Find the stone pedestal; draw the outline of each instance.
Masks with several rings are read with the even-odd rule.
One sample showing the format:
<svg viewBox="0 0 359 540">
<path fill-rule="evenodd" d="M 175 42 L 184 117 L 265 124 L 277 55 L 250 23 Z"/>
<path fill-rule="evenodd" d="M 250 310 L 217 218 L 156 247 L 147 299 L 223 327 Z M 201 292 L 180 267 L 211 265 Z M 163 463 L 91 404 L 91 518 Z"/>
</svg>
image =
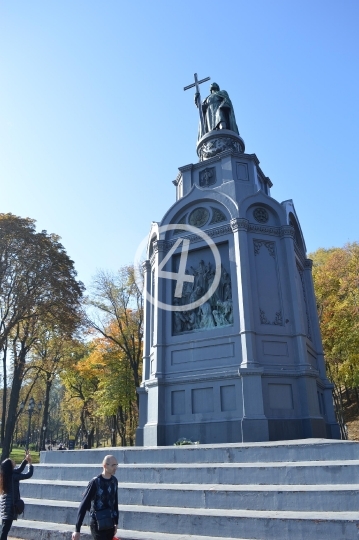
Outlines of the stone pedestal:
<svg viewBox="0 0 359 540">
<path fill-rule="evenodd" d="M 197 143 L 197 154 L 200 160 L 203 161 L 211 158 L 227 150 L 232 150 L 238 153 L 243 153 L 245 150 L 245 145 L 243 139 L 238 135 L 232 131 L 226 129 L 222 130 L 218 130 L 212 131 L 204 135 Z"/>
<path fill-rule="evenodd" d="M 318 437 L 339 438 L 339 428 L 335 419 L 331 397 L 332 387 L 326 376 L 311 274 L 311 263 L 306 257 L 305 243 L 292 200 L 278 203 L 270 194 L 272 183 L 262 172 L 256 154 L 244 154 L 244 141 L 235 133 L 228 130 L 216 130 L 204 136 L 196 146 L 201 162 L 180 167 L 176 181 L 176 202 L 167 212 L 160 223 L 153 223 L 150 233 L 145 264 L 146 307 L 145 314 L 143 381 L 139 390 L 140 416 L 137 444 L 147 446 L 173 445 L 180 437 L 206 443 L 228 443 Z"/>
</svg>

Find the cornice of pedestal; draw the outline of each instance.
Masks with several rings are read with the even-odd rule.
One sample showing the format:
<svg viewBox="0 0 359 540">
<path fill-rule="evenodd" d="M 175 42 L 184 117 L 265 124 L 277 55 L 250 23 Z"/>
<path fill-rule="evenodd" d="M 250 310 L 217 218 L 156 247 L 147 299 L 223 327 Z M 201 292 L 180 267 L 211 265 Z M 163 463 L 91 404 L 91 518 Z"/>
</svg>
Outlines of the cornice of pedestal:
<svg viewBox="0 0 359 540">
<path fill-rule="evenodd" d="M 290 225 L 285 225 L 281 227 L 280 228 L 280 236 L 283 237 L 289 237 L 293 239 L 294 239 L 295 233 L 295 232 L 294 228 Z"/>
<path fill-rule="evenodd" d="M 238 378 L 238 370 L 235 368 L 229 368 L 225 371 L 218 371 L 203 373 L 200 374 L 196 373 L 189 375 L 173 375 L 163 378 L 159 379 L 155 378 L 155 379 L 146 380 L 145 383 L 146 387 L 164 386 L 170 386 L 174 385 L 183 384 L 205 382 L 223 380 L 233 380 L 234 378 Z"/>
<path fill-rule="evenodd" d="M 228 156 L 231 156 L 237 159 L 243 160 L 253 161 L 257 167 L 259 163 L 259 161 L 255 153 L 249 154 L 237 152 L 233 149 L 229 149 L 222 152 L 212 157 L 194 164 L 193 163 L 192 170 L 197 170 L 203 168 L 204 166 L 207 167 L 214 163 L 219 162 L 224 158 Z M 191 167 L 189 166 L 181 167 L 179 168 L 180 172 L 176 179 L 173 183 L 178 182 L 182 175 L 182 171 L 187 170 Z M 261 173 L 263 178 L 267 178 L 262 171 Z M 261 169 L 258 166 L 259 171 Z"/>
<path fill-rule="evenodd" d="M 232 232 L 236 232 L 239 230 L 243 230 L 247 232 L 249 228 L 249 222 L 247 219 L 243 218 L 235 218 L 230 221 L 231 229 L 232 227 Z"/>
<path fill-rule="evenodd" d="M 264 372 L 264 368 L 262 367 L 258 367 L 258 364 L 254 365 L 255 364 L 241 364 L 241 365 L 238 370 L 238 374 L 240 377 L 249 376 L 262 376 Z"/>
<path fill-rule="evenodd" d="M 153 249 L 155 254 L 159 253 L 160 252 L 164 252 L 168 243 L 167 241 L 163 240 L 155 240 L 153 243 Z"/>
<path fill-rule="evenodd" d="M 194 165 L 193 164 L 189 164 L 184 166 L 179 167 L 179 168 L 180 173 L 186 172 L 187 171 L 192 170 L 192 169 Z"/>
<path fill-rule="evenodd" d="M 289 225 L 284 225 L 280 227 L 268 225 L 251 223 L 245 218 L 233 218 L 230 222 L 233 233 L 242 230 L 248 232 L 253 232 L 275 236 L 282 237 L 289 237 L 293 239 L 295 235 L 295 231 L 293 227 Z"/>
</svg>

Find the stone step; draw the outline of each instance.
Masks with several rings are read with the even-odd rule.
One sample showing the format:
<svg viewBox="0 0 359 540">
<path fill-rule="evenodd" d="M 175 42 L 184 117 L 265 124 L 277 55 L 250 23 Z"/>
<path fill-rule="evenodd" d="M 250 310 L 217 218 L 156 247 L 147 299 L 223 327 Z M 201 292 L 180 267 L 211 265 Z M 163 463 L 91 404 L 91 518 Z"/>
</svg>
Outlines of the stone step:
<svg viewBox="0 0 359 540">
<path fill-rule="evenodd" d="M 88 481 L 70 481 L 37 479 L 35 474 L 31 479 L 21 482 L 21 498 L 34 498 L 46 500 L 67 500 L 76 502 L 80 502 L 88 484 Z"/>
<path fill-rule="evenodd" d="M 198 484 L 298 484 L 351 484 L 356 483 L 359 476 L 359 460 L 348 460 L 344 461 L 306 461 L 298 462 L 235 463 L 183 464 L 179 463 L 169 464 L 139 464 L 119 465 L 116 475 L 120 483 L 170 483 L 181 484 L 185 483 Z M 36 479 L 87 481 L 101 472 L 98 466 L 84 464 L 42 465 L 36 465 Z"/>
<path fill-rule="evenodd" d="M 105 454 L 114 453 L 118 462 L 120 532 L 117 536 L 123 540 L 218 540 L 222 539 L 273 540 L 349 540 L 357 538 L 359 526 L 359 443 L 344 441 L 307 440 L 299 441 L 181 447 L 116 449 L 48 452 L 40 458 L 46 462 L 36 466 L 34 477 L 21 485 L 26 504 L 25 518 L 38 521 L 18 520 L 12 532 L 14 536 L 31 540 L 69 540 L 75 525 L 79 501 L 90 479 L 101 473 L 101 462 Z M 83 528 L 82 540 L 89 540 L 88 529 Z M 47 454 L 56 455 L 51 462 L 46 460 Z"/>
<path fill-rule="evenodd" d="M 74 530 L 73 526 L 57 524 L 57 523 L 18 520 L 12 524 L 11 533 L 17 537 L 12 536 L 7 538 L 10 540 L 24 539 L 25 540 L 70 540 L 71 534 Z M 135 531 L 128 531 L 121 529 L 117 529 L 116 537 L 122 540 L 223 540 L 223 536 L 219 537 L 210 536 L 190 535 L 162 533 L 157 532 Z M 81 527 L 81 540 L 93 540 L 88 526 Z M 227 537 L 227 540 L 247 540 L 237 536 L 233 538 Z"/>
<path fill-rule="evenodd" d="M 339 512 L 263 511 L 223 509 L 173 508 L 164 507 L 132 505 L 119 505 L 119 528 L 127 531 L 160 532 L 166 534 L 194 535 L 197 539 L 201 536 L 219 536 L 223 537 L 274 540 L 283 539 L 300 540 L 304 538 L 311 537 L 317 540 L 349 540 L 357 537 L 359 525 L 359 512 Z M 31 518 L 35 516 L 43 522 L 43 517 L 51 515 L 52 521 L 74 524 L 74 511 L 77 504 L 73 502 L 63 502 L 63 507 L 60 506 L 61 501 L 39 501 L 31 503 Z M 41 513 L 41 506 L 45 512 Z"/>
<path fill-rule="evenodd" d="M 201 485 L 187 484 L 146 484 L 122 483 L 118 492 L 119 504 L 173 507 L 249 509 L 254 510 L 295 510 L 299 508 L 303 511 L 335 511 L 339 509 L 343 511 L 356 511 L 359 507 L 359 484 L 337 485 L 238 485 L 205 484 Z M 63 500 L 75 502 L 78 504 L 87 485 L 87 482 L 41 481 L 30 480 L 22 483 L 21 488 L 22 497 L 31 499 L 36 491 L 36 499 L 51 500 Z M 30 518 L 33 511 L 29 511 Z"/>
<path fill-rule="evenodd" d="M 120 517 L 119 526 L 127 530 L 132 529 L 139 529 L 156 531 L 160 528 L 161 532 L 184 534 L 217 536 L 222 535 L 236 538 L 236 536 L 254 539 L 276 540 L 280 539 L 303 540 L 303 538 L 311 537 L 317 540 L 347 540 L 357 538 L 359 522 L 359 512 L 301 512 L 232 510 L 194 509 L 171 509 L 159 507 L 146 508 L 145 512 L 141 506 L 120 507 Z"/>
<path fill-rule="evenodd" d="M 41 463 L 50 463 L 76 464 L 79 460 L 79 453 L 82 454 L 82 461 L 94 465 L 100 465 L 105 454 L 114 454 L 119 464 L 159 463 L 237 463 L 287 461 L 297 461 L 359 459 L 359 445 L 353 441 L 342 441 L 323 439 L 305 439 L 301 440 L 252 443 L 239 443 L 227 444 L 179 446 L 148 448 L 137 447 L 127 448 L 101 448 L 88 450 L 60 451 L 51 451 L 41 452 Z"/>
<path fill-rule="evenodd" d="M 141 490 L 134 486 L 124 487 L 119 490 L 119 504 L 126 505 L 136 505 L 170 507 L 220 509 L 281 510 L 293 511 L 299 508 L 303 511 L 335 511 L 339 509 L 343 511 L 359 511 L 359 484 L 352 487 L 340 485 L 340 489 L 336 489 L 331 486 L 242 486 L 211 485 L 193 486 L 188 484 L 176 486 L 172 485 L 163 490 L 157 486 L 147 487 Z"/>
</svg>

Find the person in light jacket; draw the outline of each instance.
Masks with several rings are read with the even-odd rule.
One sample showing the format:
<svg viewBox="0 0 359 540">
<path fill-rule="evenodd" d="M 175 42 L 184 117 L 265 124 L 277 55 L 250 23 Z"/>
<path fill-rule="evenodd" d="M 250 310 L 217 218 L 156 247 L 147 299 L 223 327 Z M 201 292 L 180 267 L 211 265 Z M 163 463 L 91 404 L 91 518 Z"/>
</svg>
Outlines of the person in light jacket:
<svg viewBox="0 0 359 540">
<path fill-rule="evenodd" d="M 32 477 L 33 473 L 33 467 L 30 454 L 28 453 L 25 457 L 20 466 L 16 467 L 15 461 L 8 458 L 1 463 L 0 472 L 0 511 L 2 522 L 2 526 L 0 540 L 6 540 L 14 519 L 17 519 L 17 515 L 15 511 L 15 504 L 20 498 L 19 482 Z M 28 473 L 22 473 L 27 464 L 28 466 Z"/>
</svg>

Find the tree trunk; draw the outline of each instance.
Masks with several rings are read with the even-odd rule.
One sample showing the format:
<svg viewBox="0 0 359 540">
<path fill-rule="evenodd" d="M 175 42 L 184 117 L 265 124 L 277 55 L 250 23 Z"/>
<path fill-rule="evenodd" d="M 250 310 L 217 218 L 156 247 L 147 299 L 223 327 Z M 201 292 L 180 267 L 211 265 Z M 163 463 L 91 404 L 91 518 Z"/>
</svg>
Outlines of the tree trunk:
<svg viewBox="0 0 359 540">
<path fill-rule="evenodd" d="M 340 392 L 338 389 L 337 385 L 334 383 L 333 394 L 333 396 L 337 420 L 340 428 L 341 435 L 341 439 L 344 440 L 348 439 L 347 428 L 347 427 L 344 420 L 342 404 Z"/>
<path fill-rule="evenodd" d="M 111 446 L 117 446 L 117 415 L 114 414 L 113 417 L 113 427 L 114 431 L 113 432 L 111 431 L 113 434 L 113 439 L 111 442 Z"/>
<path fill-rule="evenodd" d="M 90 432 L 88 432 L 87 440 L 88 444 L 88 448 L 91 449 L 93 447 L 94 443 L 94 431 L 95 431 L 94 427 L 92 427 Z"/>
<path fill-rule="evenodd" d="M 357 387 L 354 387 L 355 394 L 356 398 L 356 400 L 358 411 L 359 413 L 359 396 Z"/>
<path fill-rule="evenodd" d="M 5 434 L 3 442 L 2 454 L 1 461 L 9 457 L 11 444 L 17 418 L 17 410 L 20 392 L 22 384 L 25 361 L 26 351 L 22 349 L 14 365 L 14 370 L 13 379 L 10 396 L 7 420 L 6 421 Z"/>
<path fill-rule="evenodd" d="M 46 375 L 46 384 L 45 397 L 43 405 L 43 415 L 42 426 L 40 422 L 39 428 L 40 430 L 40 450 L 45 450 L 45 443 L 47 430 L 48 426 L 47 421 L 49 409 L 50 397 L 50 393 L 52 385 L 53 380 L 52 378 L 52 374 L 48 373 Z M 46 429 L 42 429 L 45 425 Z"/>
<path fill-rule="evenodd" d="M 352 401 L 350 396 L 349 389 L 345 386 L 347 385 L 344 385 L 345 391 L 347 402 L 348 405 L 351 405 L 352 403 Z"/>
<path fill-rule="evenodd" d="M 7 358 L 7 341 L 4 343 L 3 350 L 3 404 L 1 422 L 0 445 L 3 446 L 5 430 L 6 417 L 7 401 L 7 366 L 6 362 Z"/>
<path fill-rule="evenodd" d="M 127 447 L 126 438 L 126 428 L 125 417 L 124 412 L 122 407 L 119 407 L 119 414 L 120 422 L 118 426 L 118 431 L 120 435 L 121 439 L 121 445 L 125 447 L 126 445 Z"/>
</svg>

